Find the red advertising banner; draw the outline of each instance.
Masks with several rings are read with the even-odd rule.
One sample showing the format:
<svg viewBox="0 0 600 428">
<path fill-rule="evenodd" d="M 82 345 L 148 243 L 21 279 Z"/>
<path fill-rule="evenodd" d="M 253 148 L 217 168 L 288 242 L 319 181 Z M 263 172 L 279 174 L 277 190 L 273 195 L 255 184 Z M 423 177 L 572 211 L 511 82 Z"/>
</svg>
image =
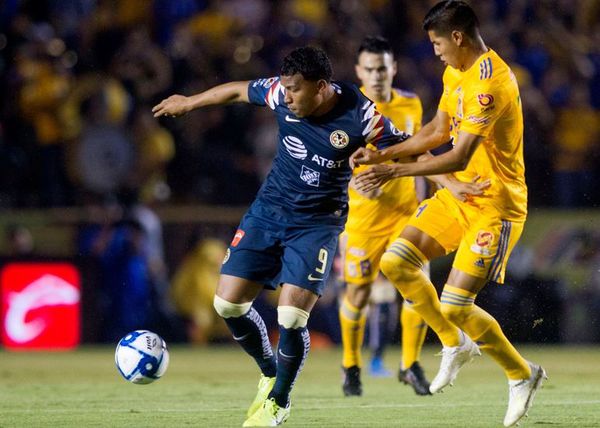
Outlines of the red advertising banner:
<svg viewBox="0 0 600 428">
<path fill-rule="evenodd" d="M 79 270 L 69 263 L 54 263 L 14 262 L 6 265 L 0 274 L 1 332 L 1 343 L 8 349 L 20 350 L 35 349 L 72 349 L 80 343 L 80 300 L 81 288 Z"/>
</svg>

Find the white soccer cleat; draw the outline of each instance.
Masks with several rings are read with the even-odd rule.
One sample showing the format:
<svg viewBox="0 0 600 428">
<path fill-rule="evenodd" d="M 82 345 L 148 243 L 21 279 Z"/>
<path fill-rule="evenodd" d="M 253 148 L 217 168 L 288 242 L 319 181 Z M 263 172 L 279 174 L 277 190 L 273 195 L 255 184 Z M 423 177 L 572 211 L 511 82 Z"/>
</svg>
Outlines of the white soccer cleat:
<svg viewBox="0 0 600 428">
<path fill-rule="evenodd" d="M 541 386 L 544 380 L 548 378 L 544 369 L 540 366 L 530 363 L 531 373 L 531 378 L 520 380 L 509 380 L 509 399 L 508 408 L 504 420 L 504 427 L 510 427 L 516 425 L 525 416 L 527 416 L 527 412 L 531 406 L 536 393 Z"/>
<path fill-rule="evenodd" d="M 454 347 L 444 347 L 441 353 L 442 357 L 440 368 L 437 374 L 430 384 L 429 391 L 433 394 L 439 392 L 449 384 L 452 384 L 463 365 L 471 361 L 476 356 L 481 356 L 480 348 L 464 332 L 460 331 L 462 341 L 461 345 Z"/>
</svg>

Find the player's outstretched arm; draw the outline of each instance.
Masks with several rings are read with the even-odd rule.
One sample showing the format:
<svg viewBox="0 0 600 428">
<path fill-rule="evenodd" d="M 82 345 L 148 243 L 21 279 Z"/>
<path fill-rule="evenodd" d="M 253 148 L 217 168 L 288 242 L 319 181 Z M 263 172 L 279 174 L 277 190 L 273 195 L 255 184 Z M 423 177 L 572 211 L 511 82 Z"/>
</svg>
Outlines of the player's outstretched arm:
<svg viewBox="0 0 600 428">
<path fill-rule="evenodd" d="M 351 155 L 350 160 L 351 167 L 362 165 L 369 165 L 381 163 L 391 159 L 405 158 L 410 156 L 422 154 L 449 141 L 450 137 L 448 128 L 449 118 L 446 112 L 438 110 L 435 117 L 432 120 L 422 127 L 420 131 L 400 144 L 396 144 L 387 148 L 375 151 L 364 148 L 360 148 Z"/>
<path fill-rule="evenodd" d="M 359 173 L 356 177 L 356 188 L 362 191 L 368 191 L 383 184 L 393 178 L 408 176 L 436 175 L 449 173 L 464 170 L 468 164 L 473 154 L 484 137 L 464 132 L 459 132 L 458 139 L 453 149 L 443 154 L 433 157 L 421 162 L 399 163 L 391 165 L 387 164 L 376 165 L 366 171 Z"/>
<path fill-rule="evenodd" d="M 236 81 L 216 86 L 205 91 L 192 96 L 173 95 L 163 100 L 152 109 L 154 117 L 169 116 L 180 116 L 192 110 L 206 106 L 227 104 L 237 102 L 249 102 L 248 93 L 248 89 L 249 81 Z"/>
</svg>

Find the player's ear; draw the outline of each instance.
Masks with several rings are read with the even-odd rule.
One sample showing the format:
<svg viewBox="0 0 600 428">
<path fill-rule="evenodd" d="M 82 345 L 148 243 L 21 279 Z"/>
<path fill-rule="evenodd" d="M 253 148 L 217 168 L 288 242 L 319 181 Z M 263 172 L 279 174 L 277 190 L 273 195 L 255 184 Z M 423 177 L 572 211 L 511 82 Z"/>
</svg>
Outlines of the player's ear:
<svg viewBox="0 0 600 428">
<path fill-rule="evenodd" d="M 460 32 L 462 31 L 453 30 L 450 36 L 452 38 L 451 39 L 455 45 L 461 47 L 464 41 L 464 33 Z"/>
<path fill-rule="evenodd" d="M 317 89 L 319 93 L 321 93 L 325 91 L 328 88 L 329 84 L 325 79 L 319 79 L 317 82 Z"/>
<path fill-rule="evenodd" d="M 396 76 L 397 72 L 397 61 L 393 61 L 392 72 L 392 76 Z"/>
</svg>

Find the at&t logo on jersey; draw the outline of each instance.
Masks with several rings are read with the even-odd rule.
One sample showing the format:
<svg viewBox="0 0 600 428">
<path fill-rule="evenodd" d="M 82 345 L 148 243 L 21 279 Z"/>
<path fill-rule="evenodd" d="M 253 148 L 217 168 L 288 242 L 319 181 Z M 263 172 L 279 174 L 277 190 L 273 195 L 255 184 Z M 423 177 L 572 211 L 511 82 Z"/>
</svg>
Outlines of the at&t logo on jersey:
<svg viewBox="0 0 600 428">
<path fill-rule="evenodd" d="M 301 175 L 300 173 L 300 178 L 310 186 L 319 187 L 320 181 L 320 174 L 319 172 L 307 167 L 303 165 L 302 164 Z"/>
<path fill-rule="evenodd" d="M 314 162 L 323 167 L 325 167 L 329 169 L 333 169 L 340 168 L 343 164 L 344 160 L 331 160 L 315 154 L 311 159 Z"/>
<path fill-rule="evenodd" d="M 293 158 L 301 160 L 305 159 L 307 155 L 307 150 L 303 142 L 299 138 L 291 136 L 285 136 L 282 140 L 285 147 L 288 152 Z"/>
</svg>

